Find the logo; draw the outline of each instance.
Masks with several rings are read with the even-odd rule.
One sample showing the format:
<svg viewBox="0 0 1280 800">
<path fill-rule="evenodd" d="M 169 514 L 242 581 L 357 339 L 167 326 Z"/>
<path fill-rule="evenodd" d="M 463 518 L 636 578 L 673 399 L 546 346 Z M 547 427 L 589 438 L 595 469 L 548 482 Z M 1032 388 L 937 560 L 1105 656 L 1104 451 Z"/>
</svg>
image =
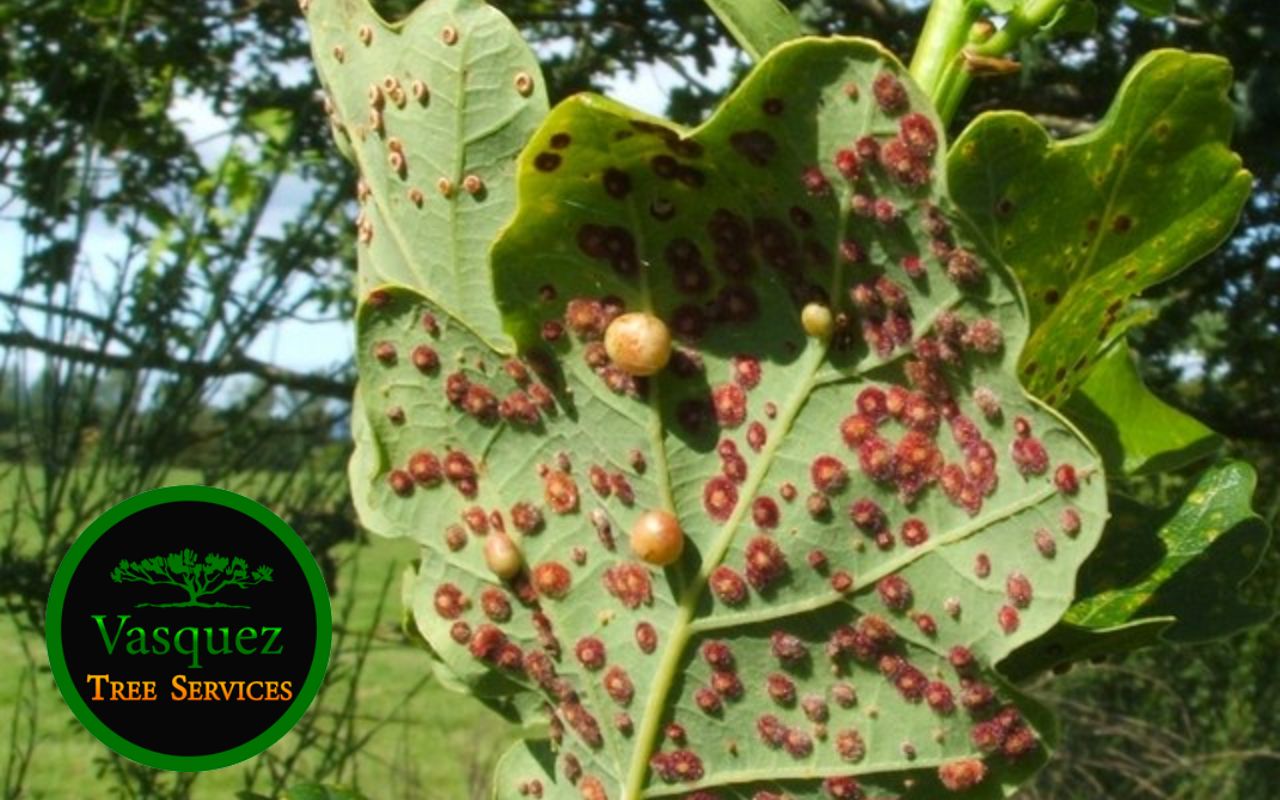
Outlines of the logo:
<svg viewBox="0 0 1280 800">
<path fill-rule="evenodd" d="M 123 559 L 110 575 L 113 582 L 140 582 L 158 586 L 168 585 L 184 590 L 188 600 L 181 602 L 151 603 L 139 603 L 137 607 L 151 606 L 160 607 L 251 608 L 247 605 L 202 602 L 201 598 L 216 594 L 228 587 L 245 588 L 271 580 L 272 569 L 265 565 L 256 567 L 251 576 L 246 562 L 240 558 L 229 559 L 219 554 L 208 553 L 202 561 L 190 548 L 178 553 L 170 553 L 167 557 L 156 556 L 146 560 L 133 562 Z"/>
<path fill-rule="evenodd" d="M 257 755 L 282 737 L 299 720 L 321 687 L 331 648 L 331 609 L 322 574 L 306 546 L 285 522 L 263 506 L 240 495 L 213 487 L 181 486 L 152 490 L 120 503 L 93 522 L 75 542 L 56 573 L 48 606 L 46 636 L 53 676 L 69 707 L 90 732 L 118 753 L 149 767 L 185 771 L 218 769 Z"/>
</svg>

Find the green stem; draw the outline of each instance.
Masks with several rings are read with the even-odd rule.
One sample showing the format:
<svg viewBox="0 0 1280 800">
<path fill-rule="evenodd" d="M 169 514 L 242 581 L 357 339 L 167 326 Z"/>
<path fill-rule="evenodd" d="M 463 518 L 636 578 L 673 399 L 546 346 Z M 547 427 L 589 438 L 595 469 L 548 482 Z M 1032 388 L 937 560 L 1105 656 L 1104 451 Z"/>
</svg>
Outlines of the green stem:
<svg viewBox="0 0 1280 800">
<path fill-rule="evenodd" d="M 1026 0 L 1009 13 L 1004 26 L 984 41 L 972 39 L 974 23 L 980 18 L 980 3 L 975 0 L 934 0 L 926 20 L 911 67 L 911 73 L 918 83 L 931 97 L 945 125 L 952 120 L 972 82 L 973 76 L 966 67 L 964 53 L 990 58 L 1004 57 L 1037 32 L 1066 4 L 1067 0 Z"/>
<path fill-rule="evenodd" d="M 937 102 L 940 96 L 939 92 L 949 81 L 949 75 L 962 68 L 961 52 L 969 41 L 970 30 L 979 17 L 979 6 L 969 0 L 934 0 L 930 8 L 910 66 L 910 72 L 918 84 Z M 944 122 L 950 118 L 944 114 Z"/>
<path fill-rule="evenodd" d="M 980 55 L 998 57 L 1009 53 L 1024 40 L 1038 31 L 1066 4 L 1067 0 L 1027 0 L 1011 12 L 1005 25 L 984 43 L 974 48 L 974 52 Z"/>
</svg>

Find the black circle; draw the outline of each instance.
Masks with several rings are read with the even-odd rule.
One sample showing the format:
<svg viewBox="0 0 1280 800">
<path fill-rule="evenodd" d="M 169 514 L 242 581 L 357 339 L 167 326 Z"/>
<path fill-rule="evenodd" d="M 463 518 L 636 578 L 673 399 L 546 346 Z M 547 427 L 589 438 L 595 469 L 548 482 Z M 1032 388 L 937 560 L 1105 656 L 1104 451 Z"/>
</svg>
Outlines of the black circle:
<svg viewBox="0 0 1280 800">
<path fill-rule="evenodd" d="M 70 679 L 92 712 L 114 732 L 136 745 L 167 755 L 194 756 L 221 753 L 256 738 L 279 720 L 302 689 L 317 649 L 317 617 L 306 575 L 287 546 L 272 531 L 248 515 L 220 504 L 179 500 L 146 508 L 118 522 L 88 549 L 68 584 L 62 614 L 61 639 Z M 155 700 L 129 700 L 129 681 L 153 682 Z M 193 681 L 204 695 L 212 685 L 217 699 L 191 700 Z M 205 566 L 210 555 L 224 568 L 212 571 Z M 275 699 L 269 699 L 268 681 L 275 681 Z M 258 569 L 264 566 L 272 570 L 267 581 Z M 145 685 L 140 682 L 133 691 L 142 695 Z M 243 561 L 244 570 L 235 569 L 236 559 Z M 89 675 L 110 676 L 90 681 Z"/>
</svg>

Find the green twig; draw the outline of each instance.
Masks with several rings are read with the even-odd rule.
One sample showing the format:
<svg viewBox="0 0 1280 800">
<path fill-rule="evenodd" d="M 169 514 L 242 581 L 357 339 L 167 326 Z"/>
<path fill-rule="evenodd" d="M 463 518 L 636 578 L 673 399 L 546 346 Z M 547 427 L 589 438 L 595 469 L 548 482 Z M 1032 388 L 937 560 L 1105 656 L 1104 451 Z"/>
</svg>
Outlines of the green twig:
<svg viewBox="0 0 1280 800">
<path fill-rule="evenodd" d="M 929 11 L 910 66 L 910 72 L 917 82 L 934 100 L 942 112 L 939 98 L 943 97 L 956 72 L 963 71 L 962 52 L 969 40 L 970 32 L 979 15 L 978 5 L 967 0 L 934 0 Z M 950 120 L 950 115 L 943 113 L 944 122 Z"/>
<path fill-rule="evenodd" d="M 932 99 L 944 123 L 952 121 L 981 64 L 998 64 L 1025 40 L 1043 28 L 1065 4 L 1068 0 L 1027 0 L 1010 11 L 1003 27 L 993 32 L 980 23 L 982 3 L 977 0 L 933 0 L 911 66 L 911 74 Z M 1010 72 L 1017 67 L 1010 63 Z"/>
</svg>

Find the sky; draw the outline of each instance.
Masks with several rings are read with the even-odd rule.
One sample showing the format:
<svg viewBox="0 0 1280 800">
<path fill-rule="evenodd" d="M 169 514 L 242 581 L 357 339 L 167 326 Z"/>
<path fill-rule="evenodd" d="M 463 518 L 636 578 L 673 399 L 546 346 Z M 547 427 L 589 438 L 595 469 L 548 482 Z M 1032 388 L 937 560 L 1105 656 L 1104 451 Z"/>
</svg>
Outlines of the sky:
<svg viewBox="0 0 1280 800">
<path fill-rule="evenodd" d="M 352 351 L 353 328 L 346 320 L 321 323 L 285 322 L 263 332 L 249 352 L 249 356 L 300 372 L 328 368 L 347 362 Z M 92 287 L 114 285 L 115 263 L 122 255 L 128 242 L 124 234 L 100 220 L 91 221 L 84 251 L 86 260 L 79 302 L 84 309 L 110 318 L 114 310 L 104 308 Z M 641 64 L 631 75 L 619 75 L 605 82 L 606 94 L 645 112 L 662 115 L 670 92 L 683 82 L 677 73 L 665 64 Z M 215 135 L 227 125 L 206 103 L 197 98 L 180 98 L 174 104 L 173 115 L 192 142 L 208 141 L 199 151 L 209 164 L 221 157 L 225 143 Z M 18 286 L 23 247 L 20 228 L 11 217 L 12 209 L 0 219 L 0 292 L 13 293 Z M 309 188 L 296 179 L 282 184 L 265 213 L 262 231 L 277 231 L 282 223 L 293 218 L 304 202 Z M 738 50 L 722 45 L 714 51 L 715 65 L 705 79 L 710 86 L 723 86 L 729 81 L 734 61 L 741 56 Z M 23 324 L 36 333 L 43 328 L 43 318 L 37 313 L 26 311 L 20 313 Z M 39 355 L 27 354 L 28 375 L 38 373 Z M 0 319 L 0 326 L 9 327 L 16 310 L 8 308 Z M 564 41 L 557 46 L 567 49 L 572 44 Z"/>
</svg>

